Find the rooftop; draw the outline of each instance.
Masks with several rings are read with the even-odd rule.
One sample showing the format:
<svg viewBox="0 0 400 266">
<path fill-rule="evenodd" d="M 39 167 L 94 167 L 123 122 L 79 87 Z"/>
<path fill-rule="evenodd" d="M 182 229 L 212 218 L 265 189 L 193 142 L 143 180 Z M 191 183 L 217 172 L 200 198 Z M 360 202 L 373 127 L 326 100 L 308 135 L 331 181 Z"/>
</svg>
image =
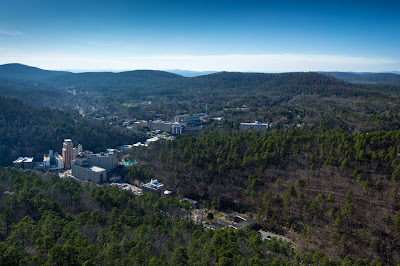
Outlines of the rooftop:
<svg viewBox="0 0 400 266">
<path fill-rule="evenodd" d="M 33 157 L 19 157 L 18 159 L 13 162 L 15 163 L 29 162 L 27 163 L 32 162 L 33 162 Z"/>
<path fill-rule="evenodd" d="M 89 166 L 91 167 L 86 167 L 92 171 L 97 172 L 101 172 L 107 170 L 105 169 L 100 167 L 94 166 Z"/>
<path fill-rule="evenodd" d="M 13 162 L 15 163 L 19 163 L 24 161 L 24 158 L 23 157 L 19 157 L 18 159 Z"/>
<path fill-rule="evenodd" d="M 235 212 L 225 216 L 225 220 L 227 220 L 231 222 L 230 227 L 235 228 L 233 229 L 243 228 L 247 226 L 250 227 L 252 227 L 257 224 L 256 223 L 254 220 L 242 214 Z"/>
<path fill-rule="evenodd" d="M 143 187 L 149 188 L 154 190 L 158 190 L 164 187 L 164 185 L 160 183 L 159 183 L 157 179 L 150 179 L 152 180 L 148 183 L 143 185 Z"/>
<path fill-rule="evenodd" d="M 261 123 L 258 121 L 253 122 L 255 123 L 243 122 L 242 121 L 241 125 L 269 125 L 266 123 Z"/>
</svg>

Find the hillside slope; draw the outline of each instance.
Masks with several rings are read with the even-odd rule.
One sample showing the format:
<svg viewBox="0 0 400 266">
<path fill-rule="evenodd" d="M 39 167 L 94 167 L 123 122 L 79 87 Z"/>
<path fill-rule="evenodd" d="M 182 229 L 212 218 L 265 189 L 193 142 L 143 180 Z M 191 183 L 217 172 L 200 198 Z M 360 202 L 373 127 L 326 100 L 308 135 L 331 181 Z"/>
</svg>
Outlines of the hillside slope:
<svg viewBox="0 0 400 266">
<path fill-rule="evenodd" d="M 158 143 L 147 148 L 133 150 L 131 156 L 138 160 L 140 166 L 164 183 L 166 187 L 181 196 L 206 201 L 206 206 L 224 210 L 232 210 L 244 213 L 250 210 L 263 227 L 286 235 L 296 243 L 299 250 L 305 251 L 311 248 L 323 251 L 331 257 L 342 258 L 348 255 L 354 258 L 377 258 L 391 265 L 400 260 L 399 254 L 400 210 L 399 184 L 400 180 L 400 161 L 398 157 L 400 142 L 400 130 L 354 134 L 339 130 L 322 130 L 316 127 L 310 127 L 286 130 L 270 130 L 265 133 L 256 132 L 226 131 L 217 127 L 208 130 L 199 136 L 183 136 L 174 142 Z"/>
<path fill-rule="evenodd" d="M 81 143 L 86 149 L 96 151 L 103 151 L 107 148 L 112 148 L 122 144 L 132 143 L 144 140 L 144 136 L 124 130 L 113 128 L 100 121 L 84 118 L 76 114 L 68 113 L 59 110 L 48 108 L 39 108 L 19 101 L 15 99 L 11 99 L 0 97 L 0 165 L 4 166 L 11 165 L 13 160 L 21 156 L 33 156 L 36 160 L 41 161 L 44 153 L 51 149 L 56 151 L 60 151 L 62 147 L 63 138 L 71 138 L 75 144 Z"/>
</svg>

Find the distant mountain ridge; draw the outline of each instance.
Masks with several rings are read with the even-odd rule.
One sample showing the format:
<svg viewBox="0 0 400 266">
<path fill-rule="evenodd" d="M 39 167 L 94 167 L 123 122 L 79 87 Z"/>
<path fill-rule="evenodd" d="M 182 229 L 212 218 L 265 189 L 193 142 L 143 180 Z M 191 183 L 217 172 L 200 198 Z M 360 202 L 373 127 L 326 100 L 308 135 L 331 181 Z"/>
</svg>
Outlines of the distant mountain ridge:
<svg viewBox="0 0 400 266">
<path fill-rule="evenodd" d="M 392 72 L 394 73 L 366 73 L 346 72 L 321 72 L 327 74 L 334 77 L 348 82 L 360 84 L 373 84 L 390 83 L 392 84 L 397 83 L 395 84 L 400 83 L 400 73 Z"/>
<path fill-rule="evenodd" d="M 165 70 L 165 71 L 176 74 L 187 77 L 195 77 L 205 75 L 207 75 L 219 72 L 220 71 L 195 71 L 185 70 L 176 69 L 172 70 Z"/>
<path fill-rule="evenodd" d="M 0 78 L 9 79 L 14 79 L 28 81 L 40 81 L 52 78 L 61 76 L 72 72 L 61 71 L 45 70 L 38 68 L 16 63 L 8 64 L 0 65 Z"/>
<path fill-rule="evenodd" d="M 0 65 L 0 78 L 9 79 L 13 79 L 29 81 L 45 81 L 54 80 L 55 78 L 59 78 L 62 80 L 69 80 L 74 76 L 85 79 L 94 77 L 97 78 L 104 76 L 108 78 L 130 78 L 132 79 L 137 78 L 141 79 L 158 77 L 156 78 L 171 78 L 182 77 L 179 75 L 164 71 L 152 70 L 135 70 L 119 72 L 87 72 L 75 73 L 67 71 L 62 71 L 46 70 L 35 67 L 25 65 L 17 63 L 11 63 L 9 64 Z"/>
<path fill-rule="evenodd" d="M 339 93 L 349 89 L 349 85 L 331 75 L 314 72 L 272 73 L 219 72 L 193 77 L 184 77 L 180 75 L 164 71 L 150 70 L 142 70 L 126 71 L 117 73 L 111 72 L 92 72 L 78 73 L 44 70 L 19 64 L 8 64 L 0 66 L 0 78 L 11 79 L 17 81 L 26 80 L 42 82 L 42 85 L 55 88 L 55 90 L 80 90 L 81 92 L 108 93 L 108 97 L 115 97 L 117 92 L 120 97 L 124 94 L 129 97 L 152 96 L 150 97 L 173 94 L 186 94 L 198 91 L 204 93 L 218 91 L 228 93 L 236 91 L 242 94 L 253 93 L 265 91 L 281 91 L 301 93 L 319 93 L 319 91 L 329 91 L 329 93 Z"/>
<path fill-rule="evenodd" d="M 53 85 L 72 86 L 76 83 L 82 83 L 86 86 L 98 85 L 103 86 L 111 86 L 115 85 L 115 80 L 122 80 L 133 84 L 144 83 L 152 83 L 167 80 L 183 78 L 196 78 L 204 76 L 219 77 L 212 75 L 218 73 L 242 73 L 241 77 L 252 76 L 258 76 L 262 74 L 271 75 L 285 75 L 289 73 L 272 74 L 268 73 L 225 72 L 209 71 L 198 71 L 178 70 L 180 69 L 162 71 L 158 70 L 136 70 L 117 72 L 87 72 L 75 73 L 67 71 L 62 71 L 46 70 L 34 67 L 16 63 L 0 65 L 0 78 L 5 79 L 29 81 L 38 81 L 47 83 Z M 330 72 L 316 72 L 329 75 L 338 79 L 352 83 L 365 84 L 392 83 L 400 83 L 400 72 L 384 73 Z M 295 73 L 310 73 L 308 72 L 292 72 Z"/>
<path fill-rule="evenodd" d="M 252 104 L 256 105 L 260 102 L 271 102 L 271 104 L 288 100 L 296 95 L 353 97 L 366 96 L 379 92 L 339 79 L 328 73 L 308 72 L 272 73 L 219 72 L 193 77 L 186 77 L 164 71 L 148 70 L 139 70 L 119 72 L 95 72 L 75 73 L 63 71 L 52 71 L 16 64 L 0 65 L 0 96 L 11 97 L 39 106 L 48 106 L 99 117 L 113 114 L 117 111 L 123 113 L 129 112 L 138 117 L 152 118 L 147 109 L 159 108 L 152 113 L 163 114 L 164 120 L 184 110 L 177 110 L 173 106 L 180 106 L 191 112 L 204 109 L 203 102 L 207 102 L 216 106 L 233 106 L 248 105 L 249 98 L 253 99 Z M 143 102 L 152 102 L 154 106 L 150 107 L 143 106 Z M 130 110 L 125 110 L 128 106 L 132 106 Z M 171 104 L 167 109 L 165 103 Z"/>
</svg>

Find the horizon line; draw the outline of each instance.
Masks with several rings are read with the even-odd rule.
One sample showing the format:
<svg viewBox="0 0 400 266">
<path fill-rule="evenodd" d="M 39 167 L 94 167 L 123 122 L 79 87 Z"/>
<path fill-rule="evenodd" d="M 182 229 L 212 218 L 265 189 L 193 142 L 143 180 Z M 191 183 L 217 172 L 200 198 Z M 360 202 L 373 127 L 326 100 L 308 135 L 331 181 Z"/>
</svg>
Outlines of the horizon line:
<svg viewBox="0 0 400 266">
<path fill-rule="evenodd" d="M 121 69 L 112 69 L 114 68 L 106 69 L 101 68 L 97 69 L 84 69 L 64 68 L 58 69 L 44 68 L 27 64 L 15 62 L 0 64 L 0 66 L 11 65 L 20 65 L 28 67 L 35 68 L 46 71 L 55 71 L 77 73 L 88 73 L 95 72 L 102 73 L 100 72 L 116 73 L 120 73 L 132 71 L 162 71 L 172 73 L 170 72 L 177 71 L 199 73 L 213 72 L 206 74 L 221 73 L 219 72 L 238 73 L 257 73 L 268 74 L 291 73 L 306 73 L 310 72 L 323 73 L 343 73 L 366 74 L 396 74 L 400 75 L 400 71 L 395 70 L 387 71 L 350 71 L 328 70 L 314 70 L 306 71 L 308 70 L 300 71 L 242 71 L 220 70 L 201 70 L 181 69 L 177 68 L 173 69 L 157 69 L 143 68 Z"/>
</svg>

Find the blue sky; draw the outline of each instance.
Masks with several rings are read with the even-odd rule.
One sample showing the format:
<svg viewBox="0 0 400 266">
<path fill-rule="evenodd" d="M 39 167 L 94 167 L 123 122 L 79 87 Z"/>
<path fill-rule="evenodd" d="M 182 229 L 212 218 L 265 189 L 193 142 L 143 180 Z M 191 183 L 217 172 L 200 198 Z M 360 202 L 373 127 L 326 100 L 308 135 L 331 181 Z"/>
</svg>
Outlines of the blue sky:
<svg viewBox="0 0 400 266">
<path fill-rule="evenodd" d="M 283 1 L 232 0 L 172 1 L 88 1 L 0 0 L 0 64 L 16 62 L 48 69 L 77 69 L 88 70 L 111 69 L 119 70 L 134 69 L 171 69 L 270 72 L 309 71 L 400 71 L 400 1 Z"/>
</svg>

